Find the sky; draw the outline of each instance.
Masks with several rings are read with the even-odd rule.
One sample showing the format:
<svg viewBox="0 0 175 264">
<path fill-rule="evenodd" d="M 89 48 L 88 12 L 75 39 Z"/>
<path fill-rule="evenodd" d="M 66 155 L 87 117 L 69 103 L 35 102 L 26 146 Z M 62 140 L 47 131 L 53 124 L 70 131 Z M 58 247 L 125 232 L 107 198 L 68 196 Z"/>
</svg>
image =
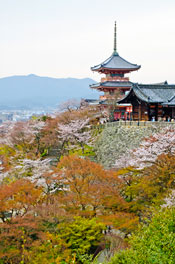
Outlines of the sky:
<svg viewBox="0 0 175 264">
<path fill-rule="evenodd" d="M 141 65 L 141 69 L 128 75 L 131 81 L 143 83 L 152 83 L 161 82 L 166 80 L 170 83 L 175 83 L 175 0 L 0 0 L 0 78 L 15 75 L 24 75 L 33 74 L 58 78 L 65 78 L 69 77 L 78 78 L 84 78 L 88 77 L 98 81 L 103 76 L 90 70 L 90 67 L 99 64 L 109 57 L 113 51 L 113 41 L 114 21 L 117 20 L 117 47 L 119 55 L 130 62 Z"/>
</svg>

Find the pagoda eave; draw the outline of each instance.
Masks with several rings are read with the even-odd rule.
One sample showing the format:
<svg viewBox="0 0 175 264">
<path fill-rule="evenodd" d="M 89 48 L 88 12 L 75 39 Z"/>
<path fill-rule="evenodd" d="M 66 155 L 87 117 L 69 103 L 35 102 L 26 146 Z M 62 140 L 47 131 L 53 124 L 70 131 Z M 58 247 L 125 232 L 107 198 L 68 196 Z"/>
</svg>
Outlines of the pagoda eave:
<svg viewBox="0 0 175 264">
<path fill-rule="evenodd" d="M 121 89 L 127 89 L 127 90 L 131 88 L 132 87 L 132 83 L 128 81 L 105 81 L 107 82 L 102 82 L 90 85 L 90 88 L 95 89 L 100 89 L 102 90 L 107 89 L 109 90 L 114 89 L 112 90 Z"/>
<path fill-rule="evenodd" d="M 110 87 L 103 86 L 99 86 L 97 87 L 90 87 L 91 89 L 95 89 L 100 91 L 109 90 L 114 90 L 118 89 L 127 90 L 131 88 L 131 86 L 125 87 L 118 86 Z"/>
<path fill-rule="evenodd" d="M 141 66 L 136 67 L 138 68 L 128 69 L 122 69 L 121 67 L 121 69 L 105 68 L 93 69 L 92 67 L 92 71 L 97 72 L 104 74 L 112 73 L 113 74 L 123 74 L 130 73 L 130 72 L 139 70 L 141 67 Z"/>
</svg>

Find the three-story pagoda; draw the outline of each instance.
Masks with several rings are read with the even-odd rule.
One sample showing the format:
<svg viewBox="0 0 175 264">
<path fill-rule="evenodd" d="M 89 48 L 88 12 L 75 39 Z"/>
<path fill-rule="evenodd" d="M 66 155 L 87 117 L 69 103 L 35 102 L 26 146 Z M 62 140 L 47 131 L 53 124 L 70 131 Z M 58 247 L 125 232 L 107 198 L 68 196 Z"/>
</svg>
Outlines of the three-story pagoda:
<svg viewBox="0 0 175 264">
<path fill-rule="evenodd" d="M 92 69 L 90 70 L 104 74 L 107 76 L 101 78 L 101 82 L 96 84 L 91 85 L 90 88 L 99 90 L 104 92 L 104 96 L 100 96 L 101 103 L 106 106 L 109 101 L 109 99 L 113 98 L 114 100 L 118 99 L 122 97 L 126 94 L 126 92 L 130 90 L 132 86 L 132 82 L 130 82 L 128 77 L 125 77 L 125 74 L 129 73 L 133 71 L 139 70 L 141 66 L 136 64 L 133 64 L 127 61 L 121 57 L 117 51 L 116 27 L 116 22 L 115 21 L 114 32 L 114 49 L 112 55 L 106 60 L 100 64 L 90 68 Z M 116 107 L 115 114 L 115 119 L 126 118 L 126 113 L 129 112 L 129 114 L 132 110 L 131 106 L 121 105 Z"/>
</svg>

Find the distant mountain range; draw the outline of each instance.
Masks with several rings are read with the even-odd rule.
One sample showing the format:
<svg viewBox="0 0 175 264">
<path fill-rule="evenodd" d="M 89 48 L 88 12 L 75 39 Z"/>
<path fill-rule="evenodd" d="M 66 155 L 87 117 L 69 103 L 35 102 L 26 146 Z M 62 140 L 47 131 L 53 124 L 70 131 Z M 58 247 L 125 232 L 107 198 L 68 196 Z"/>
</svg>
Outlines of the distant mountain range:
<svg viewBox="0 0 175 264">
<path fill-rule="evenodd" d="M 16 109 L 14 108 L 23 109 L 43 108 L 56 107 L 60 103 L 65 101 L 69 99 L 79 99 L 84 98 L 91 99 L 95 99 L 99 97 L 99 92 L 90 89 L 89 85 L 97 82 L 89 78 L 80 79 L 70 78 L 60 78 L 40 77 L 33 74 L 25 76 L 15 76 L 0 78 L 0 109 Z"/>
</svg>

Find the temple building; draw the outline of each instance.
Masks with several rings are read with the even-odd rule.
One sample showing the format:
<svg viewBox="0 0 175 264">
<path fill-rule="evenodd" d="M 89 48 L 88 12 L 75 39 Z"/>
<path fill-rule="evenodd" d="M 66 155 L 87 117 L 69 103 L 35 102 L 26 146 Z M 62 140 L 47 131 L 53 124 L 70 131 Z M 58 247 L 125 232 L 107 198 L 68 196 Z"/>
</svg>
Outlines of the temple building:
<svg viewBox="0 0 175 264">
<path fill-rule="evenodd" d="M 175 85 L 170 85 L 165 81 L 164 83 L 156 84 L 133 84 L 128 94 L 121 100 L 117 103 L 123 104 L 124 103 L 130 103 L 132 106 L 132 120 L 137 121 L 166 121 L 175 120 Z"/>
<path fill-rule="evenodd" d="M 100 64 L 91 68 L 92 71 L 95 71 L 101 74 L 106 74 L 104 75 L 106 76 L 101 78 L 101 82 L 96 84 L 91 85 L 90 88 L 105 92 L 103 96 L 100 96 L 100 101 L 101 99 L 100 105 L 106 106 L 110 104 L 111 100 L 116 100 L 122 97 L 124 97 L 127 92 L 131 89 L 132 85 L 132 83 L 130 82 L 128 77 L 125 77 L 125 74 L 127 74 L 133 71 L 139 70 L 141 66 L 136 64 L 133 64 L 120 57 L 117 51 L 116 27 L 116 23 L 115 21 L 114 34 L 114 49 L 112 55 L 106 60 Z M 114 113 L 115 119 L 126 118 L 132 111 L 132 106 L 129 104 L 121 104 L 115 109 Z"/>
<path fill-rule="evenodd" d="M 114 120 L 119 120 L 150 121 L 166 121 L 175 120 L 175 85 L 169 85 L 166 80 L 164 83 L 152 84 L 142 84 L 134 83 L 130 82 L 128 77 L 125 77 L 125 75 L 133 71 L 139 70 L 141 66 L 136 64 L 133 64 L 120 57 L 117 51 L 116 30 L 116 23 L 115 21 L 114 34 L 114 50 L 111 56 L 106 60 L 100 64 L 91 68 L 92 71 L 96 71 L 101 74 L 105 74 L 105 77 L 100 78 L 102 82 L 91 85 L 90 88 L 105 92 L 103 96 L 100 96 L 100 100 L 99 105 L 101 107 L 110 109 L 113 113 Z M 110 108 L 111 104 L 114 107 Z"/>
</svg>

